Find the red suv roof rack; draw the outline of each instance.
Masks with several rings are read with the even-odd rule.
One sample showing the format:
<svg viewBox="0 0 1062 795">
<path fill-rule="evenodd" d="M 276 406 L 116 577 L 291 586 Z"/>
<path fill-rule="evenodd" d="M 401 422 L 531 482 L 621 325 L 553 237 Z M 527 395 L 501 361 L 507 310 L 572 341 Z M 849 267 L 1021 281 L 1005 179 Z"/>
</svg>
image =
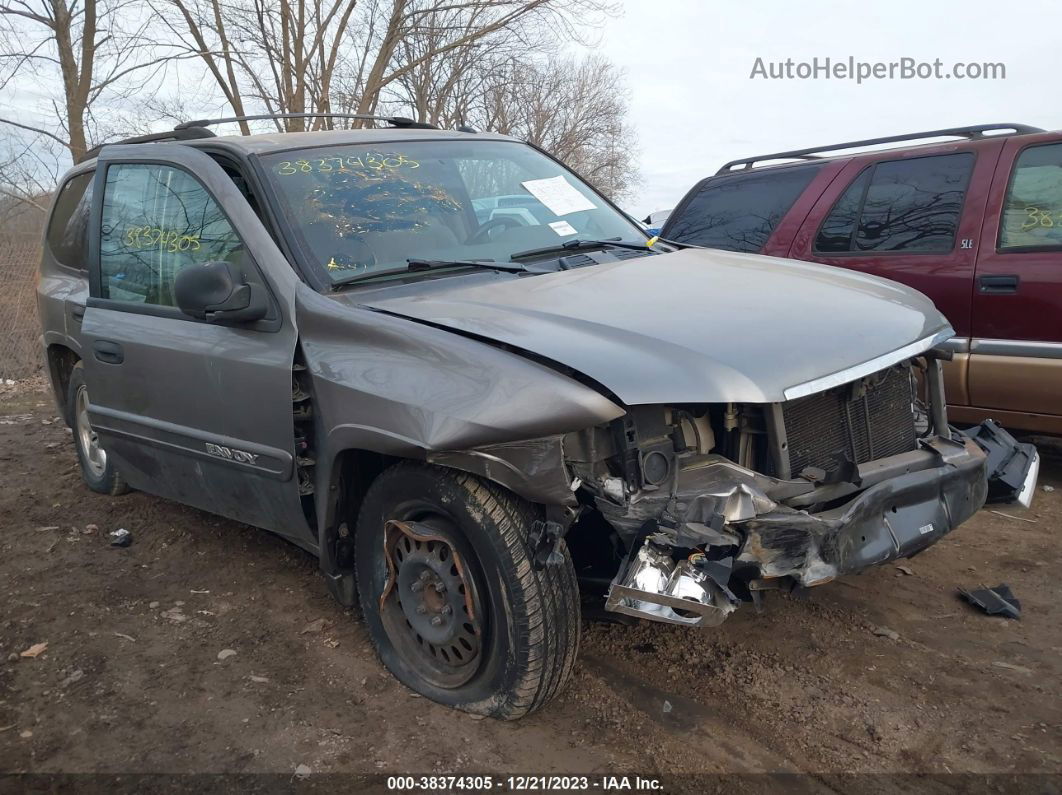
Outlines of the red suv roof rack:
<svg viewBox="0 0 1062 795">
<path fill-rule="evenodd" d="M 1005 134 L 1024 134 L 1045 132 L 1040 128 L 1022 124 L 996 123 L 913 133 L 848 142 L 764 155 L 731 161 L 722 166 L 716 174 L 722 174 L 741 169 L 749 169 L 759 162 L 788 159 L 805 160 L 819 159 L 821 153 L 861 147 L 939 137 L 959 137 L 970 139 L 984 137 L 985 132 L 1000 131 L 1010 131 Z"/>
</svg>

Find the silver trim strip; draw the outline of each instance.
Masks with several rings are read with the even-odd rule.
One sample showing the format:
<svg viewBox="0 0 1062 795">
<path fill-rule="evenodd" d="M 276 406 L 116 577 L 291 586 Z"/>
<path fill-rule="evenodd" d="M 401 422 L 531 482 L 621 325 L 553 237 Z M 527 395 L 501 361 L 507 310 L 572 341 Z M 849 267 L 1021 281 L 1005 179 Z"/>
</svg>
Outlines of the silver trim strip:
<svg viewBox="0 0 1062 795">
<path fill-rule="evenodd" d="M 1062 359 L 1062 343 L 1054 342 L 993 339 L 980 339 L 976 338 L 971 341 L 970 351 L 974 354 L 1021 357 L 1057 359 Z"/>
<path fill-rule="evenodd" d="M 951 338 L 954 333 L 950 327 L 944 330 L 868 361 L 829 375 L 789 387 L 783 393 L 786 400 L 791 400 L 825 391 L 832 388 L 861 378 L 913 357 Z"/>
<path fill-rule="evenodd" d="M 963 337 L 952 337 L 942 343 L 937 347 L 953 353 L 968 353 L 970 350 L 970 339 Z"/>
</svg>

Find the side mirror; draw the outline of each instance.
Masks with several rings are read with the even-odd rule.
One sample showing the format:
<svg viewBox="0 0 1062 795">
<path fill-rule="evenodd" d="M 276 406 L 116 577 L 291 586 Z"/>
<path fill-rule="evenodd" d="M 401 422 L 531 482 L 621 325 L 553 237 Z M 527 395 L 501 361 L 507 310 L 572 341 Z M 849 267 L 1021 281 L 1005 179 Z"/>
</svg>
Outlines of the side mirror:
<svg viewBox="0 0 1062 795">
<path fill-rule="evenodd" d="M 260 286 L 247 283 L 239 266 L 226 261 L 213 261 L 198 265 L 192 265 L 179 271 L 174 282 L 174 292 L 177 304 L 182 312 L 193 317 L 210 321 L 249 322 L 261 319 L 268 313 L 268 304 L 264 289 Z"/>
</svg>

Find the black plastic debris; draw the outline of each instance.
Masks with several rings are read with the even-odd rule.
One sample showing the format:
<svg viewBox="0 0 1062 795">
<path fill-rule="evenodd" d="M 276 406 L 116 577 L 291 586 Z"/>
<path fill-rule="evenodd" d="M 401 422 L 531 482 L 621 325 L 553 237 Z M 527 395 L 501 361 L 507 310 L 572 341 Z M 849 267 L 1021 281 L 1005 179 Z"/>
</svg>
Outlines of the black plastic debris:
<svg viewBox="0 0 1062 795">
<path fill-rule="evenodd" d="M 133 538 L 131 533 L 127 529 L 121 528 L 110 533 L 109 536 L 111 540 L 109 545 L 116 547 L 128 547 L 132 542 Z"/>
<path fill-rule="evenodd" d="M 1021 603 L 1012 593 L 1007 584 L 1001 584 L 992 588 L 983 588 L 971 591 L 960 588 L 959 593 L 965 600 L 978 607 L 989 615 L 1002 615 L 1009 618 L 1020 619 L 1021 613 Z"/>
</svg>

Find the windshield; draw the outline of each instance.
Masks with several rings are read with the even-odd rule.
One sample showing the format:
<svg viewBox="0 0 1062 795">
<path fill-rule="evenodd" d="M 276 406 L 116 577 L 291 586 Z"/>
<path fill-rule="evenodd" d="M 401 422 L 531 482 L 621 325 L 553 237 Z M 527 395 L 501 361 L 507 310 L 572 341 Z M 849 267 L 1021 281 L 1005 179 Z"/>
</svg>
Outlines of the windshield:
<svg viewBox="0 0 1062 795">
<path fill-rule="evenodd" d="M 473 140 L 457 141 L 441 140 L 315 148 L 262 157 L 290 225 L 310 258 L 335 282 L 346 281 L 357 275 L 405 267 L 409 260 L 489 260 L 508 263 L 513 254 L 587 238 L 645 242 L 646 236 L 640 229 L 565 168 L 528 145 L 514 142 Z"/>
</svg>

